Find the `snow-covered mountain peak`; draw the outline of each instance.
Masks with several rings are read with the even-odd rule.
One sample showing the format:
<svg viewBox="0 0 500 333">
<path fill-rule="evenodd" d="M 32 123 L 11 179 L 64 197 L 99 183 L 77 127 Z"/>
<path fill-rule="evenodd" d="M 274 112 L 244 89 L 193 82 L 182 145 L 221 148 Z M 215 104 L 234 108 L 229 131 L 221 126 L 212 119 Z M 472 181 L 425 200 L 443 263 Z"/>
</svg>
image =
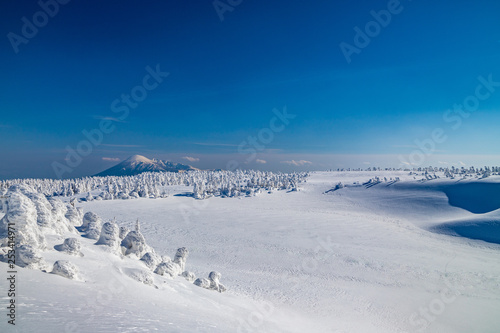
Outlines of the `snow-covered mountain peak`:
<svg viewBox="0 0 500 333">
<path fill-rule="evenodd" d="M 199 170 L 191 166 L 173 162 L 155 159 L 150 159 L 141 155 L 133 155 L 113 167 L 112 167 L 97 174 L 96 176 L 127 176 L 136 175 L 145 172 L 176 172 L 194 170 Z"/>
<path fill-rule="evenodd" d="M 144 163 L 153 163 L 154 160 L 151 160 L 145 157 L 146 156 L 138 155 L 133 155 L 131 156 L 122 162 L 137 163 L 141 162 Z"/>
</svg>

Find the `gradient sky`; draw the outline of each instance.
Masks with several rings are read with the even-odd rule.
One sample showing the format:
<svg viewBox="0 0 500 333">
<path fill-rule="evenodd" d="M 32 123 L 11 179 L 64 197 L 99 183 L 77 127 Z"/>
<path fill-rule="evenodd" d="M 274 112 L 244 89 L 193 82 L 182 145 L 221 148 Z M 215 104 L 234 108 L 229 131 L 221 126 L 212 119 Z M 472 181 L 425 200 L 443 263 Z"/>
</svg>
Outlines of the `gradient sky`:
<svg viewBox="0 0 500 333">
<path fill-rule="evenodd" d="M 462 123 L 442 119 L 448 109 L 475 95 L 480 76 L 500 83 L 500 1 L 400 1 L 399 13 L 391 15 L 391 21 L 347 62 L 339 45 L 343 42 L 354 45 L 355 26 L 364 31 L 367 23 L 374 20 L 370 12 L 388 9 L 388 1 L 243 1 L 224 13 L 222 22 L 211 1 L 180 0 L 164 1 L 69 1 L 31 38 L 20 44 L 16 53 L 9 38 L 10 32 L 22 36 L 23 16 L 31 22 L 41 8 L 36 1 L 5 0 L 0 3 L 0 28 L 3 36 L 0 45 L 0 179 L 22 177 L 57 177 L 52 163 L 68 166 L 66 147 L 76 148 L 85 138 L 81 131 L 97 129 L 102 119 L 112 119 L 113 131 L 103 135 L 102 143 L 92 146 L 92 152 L 64 174 L 64 178 L 95 174 L 134 154 L 172 160 L 203 168 L 226 168 L 229 161 L 236 160 L 237 167 L 286 171 L 343 167 L 400 166 L 402 157 L 411 164 L 410 154 L 416 151 L 425 155 L 422 165 L 500 165 L 499 125 L 500 121 L 500 86 L 496 87 Z M 168 76 L 122 119 L 113 111 L 112 102 L 142 84 L 148 66 L 154 68 L 158 65 Z M 242 154 L 237 149 L 251 136 L 268 134 L 275 110 L 285 108 L 296 117 L 264 144 L 260 141 L 258 155 Z M 420 151 L 414 140 L 431 140 L 435 128 L 441 128 L 448 139 L 434 144 L 433 152 Z"/>
</svg>

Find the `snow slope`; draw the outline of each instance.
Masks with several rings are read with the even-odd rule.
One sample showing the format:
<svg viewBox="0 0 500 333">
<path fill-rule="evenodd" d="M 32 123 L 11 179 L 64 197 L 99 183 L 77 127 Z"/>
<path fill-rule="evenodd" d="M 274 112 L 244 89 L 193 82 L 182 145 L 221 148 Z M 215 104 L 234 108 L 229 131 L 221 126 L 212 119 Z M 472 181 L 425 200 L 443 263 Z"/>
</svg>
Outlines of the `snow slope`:
<svg viewBox="0 0 500 333">
<path fill-rule="evenodd" d="M 173 255 L 178 247 L 185 246 L 191 251 L 186 267 L 200 277 L 207 277 L 211 270 L 222 272 L 222 281 L 229 290 L 222 294 L 197 287 L 180 277 L 173 280 L 154 275 L 155 287 L 138 282 L 128 276 L 146 267 L 142 262 L 110 254 L 93 240 L 81 238 L 83 258 L 55 251 L 44 252 L 44 259 L 50 263 L 59 260 L 70 260 L 80 269 L 81 281 L 76 281 L 35 270 L 19 269 L 19 318 L 15 329 L 0 321 L 1 332 L 111 332 L 367 332 L 497 332 L 500 325 L 500 245 L 470 238 L 485 239 L 457 229 L 475 223 L 479 235 L 498 233 L 499 210 L 494 207 L 498 177 L 476 180 L 437 179 L 422 182 L 403 172 L 316 172 L 295 192 L 280 191 L 242 198 L 213 198 L 198 201 L 186 196 L 172 196 L 165 198 L 82 202 L 83 210 L 96 212 L 105 222 L 115 218 L 118 224 L 132 229 L 138 217 L 141 222 L 141 230 L 149 244 L 162 254 Z M 400 177 L 401 181 L 361 185 L 375 176 Z M 62 236 L 50 235 L 46 237 L 49 249 L 63 242 Z M 485 205 L 470 206 L 469 194 Z M 341 181 L 345 187 L 326 193 Z M 2 278 L 1 290 L 7 290 Z M 191 191 L 186 187 L 178 192 Z M 0 263 L 3 272 L 7 265 Z"/>
</svg>

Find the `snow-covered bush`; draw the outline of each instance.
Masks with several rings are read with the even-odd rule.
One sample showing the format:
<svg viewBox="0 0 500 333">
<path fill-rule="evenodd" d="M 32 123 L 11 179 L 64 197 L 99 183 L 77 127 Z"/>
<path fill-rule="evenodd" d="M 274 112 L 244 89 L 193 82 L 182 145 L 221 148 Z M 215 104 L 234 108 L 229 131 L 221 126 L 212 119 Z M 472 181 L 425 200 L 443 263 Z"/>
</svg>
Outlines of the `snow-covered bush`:
<svg viewBox="0 0 500 333">
<path fill-rule="evenodd" d="M 39 250 L 29 245 L 25 244 L 16 247 L 16 265 L 21 267 L 25 267 L 31 269 L 38 269 L 42 270 L 48 267 L 47 263 L 44 261 Z"/>
<path fill-rule="evenodd" d="M 106 222 L 102 227 L 99 239 L 96 243 L 96 245 L 105 245 L 114 248 L 118 249 L 119 245 L 121 241 L 119 237 L 119 229 L 117 224 L 113 222 Z"/>
<path fill-rule="evenodd" d="M 76 266 L 72 263 L 66 260 L 59 260 L 54 263 L 52 272 L 50 273 L 55 274 L 70 279 L 77 279 L 78 277 L 78 270 Z"/>
<path fill-rule="evenodd" d="M 124 249 L 124 255 L 129 255 L 133 254 L 140 258 L 146 253 L 149 252 L 149 248 L 146 244 L 145 238 L 140 232 L 134 231 L 130 231 L 125 238 L 121 241 L 121 245 Z"/>
<path fill-rule="evenodd" d="M 93 222 L 98 222 L 98 224 L 101 224 L 102 223 L 100 217 L 96 214 L 94 212 L 90 212 L 90 211 L 86 213 L 85 214 L 83 217 L 82 223 L 80 227 L 80 231 L 84 232 L 87 231 L 89 224 Z"/>
<path fill-rule="evenodd" d="M 189 254 L 189 251 L 184 247 L 178 249 L 174 258 L 173 262 L 179 265 L 181 271 L 182 273 L 185 269 L 186 261 Z"/>
<path fill-rule="evenodd" d="M 140 260 L 144 262 L 147 267 L 152 270 L 154 269 L 162 262 L 162 258 L 159 256 L 154 252 L 148 252 L 144 254 Z"/>
<path fill-rule="evenodd" d="M 69 222 L 72 226 L 81 226 L 81 225 L 83 221 L 83 216 L 81 210 L 80 210 L 76 208 L 72 205 L 67 205 L 67 211 L 65 215 L 65 216 Z"/>
<path fill-rule="evenodd" d="M 194 273 L 189 271 L 184 271 L 183 273 L 182 271 L 182 275 L 187 281 L 191 282 L 195 281 L 196 277 Z"/>
<path fill-rule="evenodd" d="M 51 219 L 51 223 L 49 227 L 54 230 L 59 234 L 62 235 L 68 231 L 76 234 L 77 232 L 72 222 L 70 222 L 66 216 L 68 212 L 68 205 L 64 203 L 58 198 L 50 198 L 49 201 L 52 206 L 52 214 L 53 218 Z M 80 224 L 81 223 L 75 219 L 74 223 Z M 71 212 L 70 216 L 74 213 L 76 214 L 76 212 Z"/>
<path fill-rule="evenodd" d="M 166 276 L 172 278 L 176 277 L 182 273 L 182 271 L 180 267 L 177 263 L 171 262 L 161 262 L 156 268 L 154 272 L 154 273 L 162 276 Z"/>
<path fill-rule="evenodd" d="M 129 232 L 130 231 L 127 227 L 123 226 L 120 226 L 119 233 L 119 237 L 122 241 L 124 239 Z"/>
<path fill-rule="evenodd" d="M 219 272 L 213 271 L 209 273 L 209 275 L 208 279 L 204 278 L 199 278 L 195 280 L 194 284 L 198 286 L 206 289 L 213 290 L 220 292 L 222 292 L 226 291 L 226 287 L 222 284 L 220 282 L 221 275 Z"/>
<path fill-rule="evenodd" d="M 28 245 L 36 249 L 46 249 L 46 240 L 37 223 L 37 212 L 35 204 L 25 195 L 21 191 L 18 187 L 14 187 L 8 191 L 8 198 L 7 202 L 8 208 L 7 214 L 0 220 L 0 248 L 8 245 L 8 227 L 10 222 L 15 226 L 16 232 L 16 246 Z"/>
<path fill-rule="evenodd" d="M 210 289 L 210 281 L 206 278 L 198 278 L 194 281 L 194 285 L 207 289 Z"/>
<path fill-rule="evenodd" d="M 63 243 L 64 244 L 56 245 L 54 248 L 58 251 L 64 252 L 71 255 L 80 256 L 84 256 L 81 252 L 81 245 L 80 241 L 76 238 L 66 238 Z"/>
</svg>

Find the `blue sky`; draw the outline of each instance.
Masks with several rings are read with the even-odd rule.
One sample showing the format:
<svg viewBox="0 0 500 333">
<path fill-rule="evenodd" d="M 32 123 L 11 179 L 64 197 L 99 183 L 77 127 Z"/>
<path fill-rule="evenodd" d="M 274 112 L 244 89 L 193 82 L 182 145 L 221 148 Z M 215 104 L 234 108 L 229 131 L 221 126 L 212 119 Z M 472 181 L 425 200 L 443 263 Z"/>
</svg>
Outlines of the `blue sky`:
<svg viewBox="0 0 500 333">
<path fill-rule="evenodd" d="M 417 165 L 499 164 L 500 86 L 484 87 L 484 81 L 500 82 L 500 3 L 496 1 L 401 1 L 397 7 L 393 1 L 273 1 L 232 1 L 221 20 L 211 1 L 73 1 L 59 5 L 57 13 L 40 24 L 38 32 L 25 43 L 12 42 L 12 33 L 23 39 L 23 17 L 33 24 L 33 17 L 43 19 L 40 5 L 33 1 L 3 1 L 0 7 L 2 37 L 0 57 L 0 178 L 31 177 L 77 177 L 98 173 L 132 154 L 138 154 L 188 163 L 201 168 L 225 168 L 235 160 L 237 167 L 285 171 L 345 167 Z M 355 46 L 355 27 L 366 33 L 366 24 L 375 20 L 370 11 L 378 12 L 396 7 L 388 24 L 371 33 L 370 41 L 347 61 L 340 47 L 341 42 Z M 103 119 L 110 119 L 113 130 L 104 134 L 98 144 L 92 144 L 90 153 L 73 164 L 68 164 L 67 148 L 76 149 L 86 138 L 81 132 L 96 130 Z M 147 95 L 121 120 L 111 105 L 116 99 L 122 107 L 121 94 L 129 95 L 146 90 Z M 467 117 L 448 112 L 447 122 L 443 117 L 455 104 L 472 103 L 479 85 L 482 98 Z M 143 84 L 148 67 L 170 73 L 154 89 L 144 90 Z M 285 106 L 289 114 L 296 115 L 279 131 L 270 130 L 274 109 L 282 111 Z M 432 132 L 441 128 L 447 140 L 433 140 Z M 257 138 L 256 154 L 250 154 L 249 136 Z M 415 140 L 434 144 L 419 147 Z M 63 170 L 58 173 L 54 169 L 54 162 Z"/>
</svg>

